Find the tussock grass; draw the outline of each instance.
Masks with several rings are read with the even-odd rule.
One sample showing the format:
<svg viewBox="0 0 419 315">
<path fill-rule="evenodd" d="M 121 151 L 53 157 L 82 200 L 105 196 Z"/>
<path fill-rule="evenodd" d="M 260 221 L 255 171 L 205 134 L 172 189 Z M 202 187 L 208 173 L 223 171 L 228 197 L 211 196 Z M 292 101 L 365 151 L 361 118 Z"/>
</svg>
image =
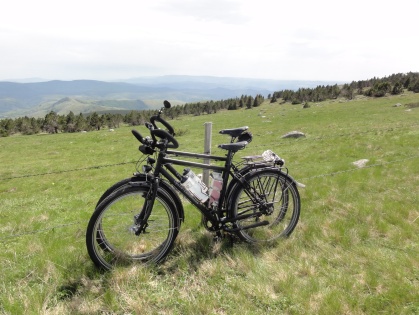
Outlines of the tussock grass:
<svg viewBox="0 0 419 315">
<path fill-rule="evenodd" d="M 100 274 L 87 256 L 84 237 L 87 222 L 99 197 L 110 185 L 130 175 L 135 169 L 135 164 L 127 163 L 139 157 L 138 144 L 126 126 L 112 133 L 105 131 L 75 134 L 16 136 L 0 139 L 0 231 L 2 275 L 0 282 L 0 314 L 9 314 L 264 314 L 271 312 L 278 314 L 414 314 L 419 312 L 419 250 L 418 245 L 419 205 L 419 112 L 418 108 L 392 107 L 396 103 L 406 104 L 418 102 L 419 96 L 414 93 L 375 99 L 361 98 L 346 102 L 338 100 L 310 104 L 310 108 L 266 103 L 250 110 L 226 111 L 211 115 L 184 117 L 171 122 L 176 129 L 189 130 L 178 138 L 182 151 L 203 152 L 203 123 L 213 121 L 212 154 L 224 154 L 216 147 L 229 139 L 217 133 L 220 129 L 248 125 L 255 138 L 246 150 L 238 152 L 236 160 L 271 149 L 285 159 L 291 175 L 307 186 L 301 190 L 302 210 L 300 221 L 292 236 L 275 245 L 258 247 L 236 242 L 232 245 L 228 239 L 215 244 L 211 235 L 200 226 L 200 215 L 190 204 L 185 203 L 186 221 L 182 227 L 173 251 L 162 265 L 154 266 L 135 265 Z M 307 138 L 282 140 L 281 135 L 293 130 L 303 131 Z M 351 163 L 364 158 L 369 160 L 365 168 L 358 169 Z M 43 173 L 54 173 L 48 175 L 24 177 Z M 145 127 L 138 127 L 145 136 Z M 112 165 L 101 168 L 90 167 Z"/>
</svg>

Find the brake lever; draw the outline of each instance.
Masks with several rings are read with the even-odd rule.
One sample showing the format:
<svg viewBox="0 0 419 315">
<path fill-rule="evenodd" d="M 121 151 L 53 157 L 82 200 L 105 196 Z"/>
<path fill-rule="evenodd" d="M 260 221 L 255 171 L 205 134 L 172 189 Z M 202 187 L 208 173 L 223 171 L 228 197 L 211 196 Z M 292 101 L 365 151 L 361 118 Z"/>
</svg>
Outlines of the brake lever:
<svg viewBox="0 0 419 315">
<path fill-rule="evenodd" d="M 152 123 L 148 122 L 145 122 L 145 126 L 150 130 L 154 130 L 154 125 L 153 127 Z"/>
</svg>

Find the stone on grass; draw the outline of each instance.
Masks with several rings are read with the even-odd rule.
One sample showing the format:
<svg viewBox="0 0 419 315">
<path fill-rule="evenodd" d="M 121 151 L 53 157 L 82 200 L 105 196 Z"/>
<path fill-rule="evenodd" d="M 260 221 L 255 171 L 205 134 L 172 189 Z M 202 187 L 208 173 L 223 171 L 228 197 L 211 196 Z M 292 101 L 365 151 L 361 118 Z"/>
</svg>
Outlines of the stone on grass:
<svg viewBox="0 0 419 315">
<path fill-rule="evenodd" d="M 297 131 L 291 131 L 281 137 L 283 138 L 296 138 L 305 137 L 305 134 L 301 132 Z"/>
<path fill-rule="evenodd" d="M 366 166 L 366 164 L 370 161 L 367 159 L 361 159 L 359 160 L 352 163 L 352 164 L 358 167 L 358 168 L 362 168 Z"/>
</svg>

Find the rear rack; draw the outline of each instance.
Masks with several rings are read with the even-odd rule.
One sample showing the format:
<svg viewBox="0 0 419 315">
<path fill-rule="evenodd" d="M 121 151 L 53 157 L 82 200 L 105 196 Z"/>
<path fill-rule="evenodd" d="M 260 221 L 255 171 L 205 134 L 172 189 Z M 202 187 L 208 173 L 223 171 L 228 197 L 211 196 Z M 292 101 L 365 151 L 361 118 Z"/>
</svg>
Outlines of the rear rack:
<svg viewBox="0 0 419 315">
<path fill-rule="evenodd" d="M 271 163 L 275 165 L 278 165 L 282 167 L 285 163 L 286 162 L 282 159 L 280 157 L 270 150 L 267 150 L 260 155 L 246 156 L 241 158 L 244 160 L 243 164 L 253 164 L 264 163 L 266 164 Z"/>
<path fill-rule="evenodd" d="M 263 156 L 261 155 L 255 155 L 251 156 L 245 156 L 241 158 L 243 159 L 245 164 L 252 164 L 256 162 L 261 161 L 263 160 Z"/>
</svg>

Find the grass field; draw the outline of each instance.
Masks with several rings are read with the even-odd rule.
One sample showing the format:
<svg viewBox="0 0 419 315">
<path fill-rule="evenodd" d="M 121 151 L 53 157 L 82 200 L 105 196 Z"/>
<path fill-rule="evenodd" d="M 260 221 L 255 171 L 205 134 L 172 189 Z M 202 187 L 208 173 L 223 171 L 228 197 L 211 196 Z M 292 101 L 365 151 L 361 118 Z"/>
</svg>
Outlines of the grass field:
<svg viewBox="0 0 419 315">
<path fill-rule="evenodd" d="M 218 134 L 219 129 L 248 125 L 254 136 L 253 142 L 236 156 L 259 154 L 269 148 L 285 159 L 291 175 L 307 187 L 301 189 L 302 209 L 300 221 L 292 235 L 275 246 L 255 247 L 240 243 L 213 244 L 211 235 L 200 226 L 200 214 L 186 204 L 186 219 L 171 254 L 163 265 L 146 267 L 139 265 L 119 269 L 106 273 L 99 273 L 90 261 L 85 248 L 85 231 L 88 220 L 100 195 L 115 182 L 127 177 L 135 171 L 135 162 L 140 156 L 137 143 L 128 126 L 110 131 L 69 134 L 0 137 L 0 239 L 1 247 L 0 314 L 267 314 L 419 314 L 419 108 L 393 107 L 396 103 L 406 104 L 419 101 L 419 94 L 405 94 L 377 99 L 336 100 L 310 104 L 310 108 L 304 109 L 299 105 L 264 104 L 250 110 L 226 111 L 211 115 L 181 117 L 171 122 L 175 128 L 184 132 L 178 139 L 182 151 L 203 152 L 204 122 L 213 122 L 212 154 L 223 154 L 216 146 L 229 138 Z M 306 138 L 282 139 L 281 135 L 294 130 L 305 132 Z M 366 167 L 359 169 L 351 163 L 361 159 L 369 159 Z M 142 133 L 146 135 L 145 127 L 137 127 Z"/>
</svg>

